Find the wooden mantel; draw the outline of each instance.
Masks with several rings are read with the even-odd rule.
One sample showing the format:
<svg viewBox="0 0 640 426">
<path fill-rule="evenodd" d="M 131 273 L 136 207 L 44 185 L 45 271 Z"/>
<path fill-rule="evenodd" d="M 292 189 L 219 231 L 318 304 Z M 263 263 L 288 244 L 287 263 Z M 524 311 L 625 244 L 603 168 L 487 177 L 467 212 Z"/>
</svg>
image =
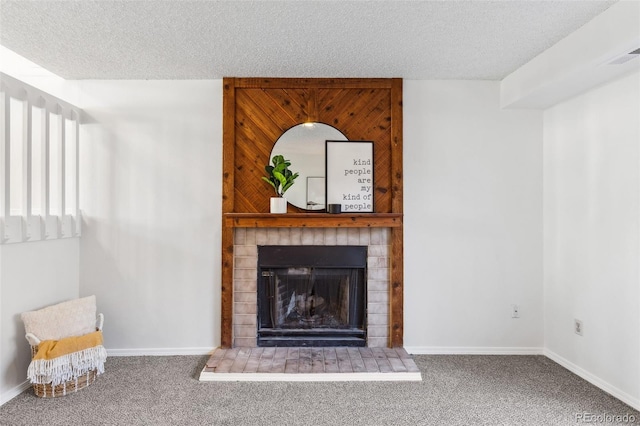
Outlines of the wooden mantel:
<svg viewBox="0 0 640 426">
<path fill-rule="evenodd" d="M 298 228 L 350 228 L 359 227 L 395 228 L 402 226 L 402 213 L 363 213 L 357 214 L 345 213 L 337 214 L 315 213 L 295 213 L 281 214 L 259 213 L 226 213 L 224 216 L 224 226 L 228 227 L 245 228 L 279 228 L 283 227 Z"/>
<path fill-rule="evenodd" d="M 390 229 L 389 326 L 389 347 L 403 346 L 403 156 L 402 79 L 366 78 L 341 79 L 311 78 L 223 78 L 223 93 L 222 259 L 221 288 L 221 347 L 231 347 L 233 343 L 233 265 L 235 228 L 357 228 L 374 227 Z M 280 135 L 291 127 L 308 121 L 321 122 L 335 127 L 350 140 L 373 141 L 374 148 L 374 212 L 357 214 L 350 213 L 332 214 L 305 211 L 289 205 L 287 214 L 269 214 L 269 191 L 261 179 L 273 146 Z"/>
</svg>

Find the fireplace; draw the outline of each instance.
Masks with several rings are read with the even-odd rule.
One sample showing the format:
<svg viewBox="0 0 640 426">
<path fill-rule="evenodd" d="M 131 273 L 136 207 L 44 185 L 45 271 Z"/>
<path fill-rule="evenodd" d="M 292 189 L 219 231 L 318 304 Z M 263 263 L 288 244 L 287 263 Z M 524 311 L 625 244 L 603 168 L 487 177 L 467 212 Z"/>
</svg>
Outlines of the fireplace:
<svg viewBox="0 0 640 426">
<path fill-rule="evenodd" d="M 367 246 L 258 246 L 258 278 L 257 305 L 258 313 L 257 346 L 366 346 L 366 289 Z"/>
<path fill-rule="evenodd" d="M 366 330 L 366 347 L 387 347 L 389 342 L 390 288 L 390 229 L 369 227 L 355 228 L 283 228 L 235 228 L 234 233 L 233 258 L 233 286 L 232 347 L 257 347 L 258 319 L 258 283 L 263 279 L 258 270 L 258 246 L 327 246 L 333 249 L 337 246 L 355 246 L 366 247 Z"/>
</svg>

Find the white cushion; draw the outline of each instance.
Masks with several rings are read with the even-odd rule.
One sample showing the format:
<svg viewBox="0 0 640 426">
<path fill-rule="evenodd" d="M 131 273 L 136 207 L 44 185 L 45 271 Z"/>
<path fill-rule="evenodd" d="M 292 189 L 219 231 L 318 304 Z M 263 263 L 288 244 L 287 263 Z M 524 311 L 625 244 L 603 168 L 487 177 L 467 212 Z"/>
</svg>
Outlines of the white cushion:
<svg viewBox="0 0 640 426">
<path fill-rule="evenodd" d="M 56 304 L 36 311 L 26 312 L 22 313 L 21 316 L 25 326 L 26 333 L 32 333 L 41 340 L 59 340 L 64 337 L 79 336 L 96 331 L 96 297 L 93 295 Z"/>
</svg>

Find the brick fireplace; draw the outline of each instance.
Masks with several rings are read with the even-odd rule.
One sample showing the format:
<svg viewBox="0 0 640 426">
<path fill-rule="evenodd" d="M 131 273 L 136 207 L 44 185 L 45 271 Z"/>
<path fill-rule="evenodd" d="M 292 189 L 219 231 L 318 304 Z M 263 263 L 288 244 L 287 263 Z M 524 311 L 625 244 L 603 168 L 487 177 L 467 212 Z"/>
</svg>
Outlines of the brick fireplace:
<svg viewBox="0 0 640 426">
<path fill-rule="evenodd" d="M 257 347 L 257 323 L 258 246 L 269 245 L 296 246 L 367 246 L 367 337 L 366 346 L 371 347 L 387 347 L 389 339 L 389 298 L 390 230 L 386 228 L 235 228 L 234 234 L 233 255 L 233 347 Z"/>
</svg>

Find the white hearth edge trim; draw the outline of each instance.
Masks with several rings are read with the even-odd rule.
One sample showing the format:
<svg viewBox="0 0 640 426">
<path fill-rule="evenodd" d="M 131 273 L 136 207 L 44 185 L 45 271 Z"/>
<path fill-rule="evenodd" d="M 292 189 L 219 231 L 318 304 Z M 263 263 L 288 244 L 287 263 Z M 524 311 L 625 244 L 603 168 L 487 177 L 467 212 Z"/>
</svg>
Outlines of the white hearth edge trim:
<svg viewBox="0 0 640 426">
<path fill-rule="evenodd" d="M 422 381 L 422 377 L 420 372 L 394 372 L 384 373 L 380 372 L 354 373 L 215 373 L 202 371 L 199 380 L 207 382 L 222 381 L 263 382 L 272 382 L 276 381 L 293 382 L 331 382 L 354 381 Z"/>
</svg>

